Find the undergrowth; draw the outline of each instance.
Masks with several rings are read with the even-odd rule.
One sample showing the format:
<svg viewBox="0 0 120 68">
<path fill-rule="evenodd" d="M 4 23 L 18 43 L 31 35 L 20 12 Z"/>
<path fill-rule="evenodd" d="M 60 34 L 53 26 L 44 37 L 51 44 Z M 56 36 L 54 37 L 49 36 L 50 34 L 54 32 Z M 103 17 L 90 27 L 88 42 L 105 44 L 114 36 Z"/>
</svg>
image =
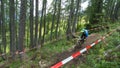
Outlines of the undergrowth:
<svg viewBox="0 0 120 68">
<path fill-rule="evenodd" d="M 104 52 L 110 49 L 114 49 L 116 46 L 120 44 L 120 33 L 116 32 L 114 33 L 110 36 L 106 38 L 103 42 L 101 42 L 93 47 L 93 48 L 89 50 L 89 54 L 86 57 L 86 62 L 79 64 L 77 67 L 73 65 L 72 66 L 71 68 L 120 68 L 120 54 L 119 50 L 118 52 L 114 52 L 110 54 L 113 56 L 118 56 L 115 58 L 111 58 L 110 56 L 110 60 L 106 60 L 105 55 L 104 57 Z M 44 60 L 48 61 L 48 62 L 52 60 L 52 58 L 51 57 L 56 54 L 59 53 L 60 53 L 69 49 L 73 46 L 75 42 L 71 41 L 73 40 L 68 41 L 64 38 L 65 39 L 62 39 L 58 41 L 52 43 L 46 44 L 40 49 L 39 49 L 36 51 L 31 51 L 27 53 L 26 54 L 28 58 L 27 61 L 20 62 L 20 60 L 15 61 L 8 65 L 6 65 L 10 68 L 32 68 L 30 67 L 36 68 L 40 68 L 39 66 L 39 62 L 40 60 Z M 120 23 L 117 23 L 113 24 L 109 24 L 107 25 L 111 26 L 109 30 L 102 30 L 95 33 L 99 33 L 101 35 L 105 35 L 108 31 L 112 31 L 111 30 L 116 28 L 116 27 L 120 26 Z M 37 58 L 33 60 L 31 60 L 31 56 L 32 58 L 35 54 L 36 52 L 37 54 Z M 64 67 L 63 65 L 63 68 L 67 68 L 67 66 Z"/>
</svg>

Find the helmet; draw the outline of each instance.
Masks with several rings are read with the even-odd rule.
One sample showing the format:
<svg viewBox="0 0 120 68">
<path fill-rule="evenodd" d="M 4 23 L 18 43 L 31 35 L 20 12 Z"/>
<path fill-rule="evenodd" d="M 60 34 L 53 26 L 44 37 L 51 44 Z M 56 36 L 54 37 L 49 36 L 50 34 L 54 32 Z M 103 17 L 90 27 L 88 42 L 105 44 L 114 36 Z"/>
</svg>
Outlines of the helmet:
<svg viewBox="0 0 120 68">
<path fill-rule="evenodd" d="M 86 29 L 82 29 L 81 32 L 84 32 L 85 30 Z"/>
</svg>

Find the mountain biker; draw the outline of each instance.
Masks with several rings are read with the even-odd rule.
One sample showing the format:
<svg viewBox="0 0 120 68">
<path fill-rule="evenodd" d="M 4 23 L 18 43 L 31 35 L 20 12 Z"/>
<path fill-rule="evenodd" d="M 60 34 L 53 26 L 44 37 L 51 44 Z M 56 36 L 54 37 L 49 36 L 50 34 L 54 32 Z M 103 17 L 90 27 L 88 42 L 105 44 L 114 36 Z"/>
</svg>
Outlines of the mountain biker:
<svg viewBox="0 0 120 68">
<path fill-rule="evenodd" d="M 80 32 L 82 32 L 82 36 L 80 33 L 79 38 L 80 39 L 78 39 L 76 44 L 75 49 L 77 48 L 81 48 L 81 46 L 84 42 L 86 38 L 87 38 L 89 34 L 87 29 L 84 29 Z"/>
<path fill-rule="evenodd" d="M 87 29 L 84 29 L 80 32 L 82 32 L 82 34 L 80 38 L 80 41 L 84 42 L 84 41 L 88 36 L 89 34 Z"/>
<path fill-rule="evenodd" d="M 80 33 L 80 36 L 78 37 L 79 36 L 75 36 L 75 34 L 72 34 L 73 39 L 74 38 L 80 38 L 78 39 L 79 43 L 84 43 L 84 40 L 87 38 L 89 34 L 87 29 L 82 29 L 81 33 L 82 32 L 82 36 Z"/>
</svg>

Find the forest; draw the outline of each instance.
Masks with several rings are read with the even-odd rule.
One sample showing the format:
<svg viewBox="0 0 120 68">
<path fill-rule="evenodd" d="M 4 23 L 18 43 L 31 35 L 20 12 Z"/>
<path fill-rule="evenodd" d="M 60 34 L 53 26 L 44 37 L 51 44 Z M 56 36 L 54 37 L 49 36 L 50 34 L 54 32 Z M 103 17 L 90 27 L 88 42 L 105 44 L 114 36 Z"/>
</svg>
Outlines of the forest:
<svg viewBox="0 0 120 68">
<path fill-rule="evenodd" d="M 0 0 L 0 68 L 120 68 L 120 0 Z"/>
</svg>

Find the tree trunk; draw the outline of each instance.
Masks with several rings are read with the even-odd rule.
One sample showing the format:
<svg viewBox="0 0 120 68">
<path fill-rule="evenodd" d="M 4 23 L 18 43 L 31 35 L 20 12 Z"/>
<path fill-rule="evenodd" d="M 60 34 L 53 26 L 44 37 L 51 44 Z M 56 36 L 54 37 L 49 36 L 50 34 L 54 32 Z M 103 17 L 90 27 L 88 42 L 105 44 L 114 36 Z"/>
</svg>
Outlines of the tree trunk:
<svg viewBox="0 0 120 68">
<path fill-rule="evenodd" d="M 15 32 L 16 36 L 15 34 L 16 40 L 16 50 L 18 50 L 18 45 L 17 47 L 18 43 L 18 16 L 17 18 L 18 12 L 18 3 L 19 5 L 18 0 L 15 0 L 15 16 L 16 14 L 15 19 L 16 20 L 15 23 L 16 21 L 15 28 Z"/>
<path fill-rule="evenodd" d="M 57 8 L 56 9 L 57 1 L 58 0 L 55 0 L 54 11 L 53 17 L 52 20 L 51 32 L 50 36 L 50 40 L 52 40 L 53 34 L 54 24 L 55 20 L 55 16 Z"/>
<path fill-rule="evenodd" d="M 36 11 L 35 24 L 35 43 L 34 41 L 35 45 L 36 47 L 38 44 L 38 15 L 39 15 L 38 11 L 39 3 L 38 5 L 38 0 L 36 0 Z"/>
<path fill-rule="evenodd" d="M 2 52 L 2 48 L 1 50 L 2 46 L 2 28 L 1 15 L 1 9 L 0 10 L 0 55 Z M 1 7 L 1 5 L 2 4 L 0 4 L 0 9 Z M 1 3 L 1 0 L 0 1 L 0 3 Z"/>
<path fill-rule="evenodd" d="M 72 34 L 71 25 L 73 21 L 74 9 L 73 10 L 74 0 L 71 0 L 70 9 L 69 20 L 68 18 L 67 29 L 66 33 L 67 37 L 67 40 L 70 40 Z"/>
<path fill-rule="evenodd" d="M 34 23 L 33 25 L 34 19 L 33 15 L 34 11 L 34 1 L 32 0 L 30 0 L 30 18 L 29 16 L 30 20 L 30 48 L 33 48 L 34 46 L 33 42 L 34 44 L 33 39 L 34 39 L 33 36 L 34 38 L 33 33 L 34 28 L 33 30 Z"/>
<path fill-rule="evenodd" d="M 10 11 L 9 12 L 10 16 L 9 14 L 10 22 L 9 22 L 10 36 L 10 53 L 11 53 L 13 60 L 15 56 L 14 52 L 15 54 L 16 46 L 16 40 L 15 42 L 16 35 L 15 30 L 16 32 L 15 25 L 16 27 L 15 22 L 15 11 L 14 0 L 9 0 L 10 10 L 9 8 Z"/>
<path fill-rule="evenodd" d="M 19 26 L 19 33 L 18 40 L 19 38 L 18 43 L 19 48 L 18 46 L 19 49 L 19 53 L 20 52 L 24 50 L 24 46 L 25 42 L 24 44 L 25 36 L 25 30 L 26 16 L 26 12 L 27 6 L 26 8 L 27 0 L 21 0 L 20 11 L 20 18 L 19 23 L 20 21 Z"/>
<path fill-rule="evenodd" d="M 44 30 L 43 34 L 42 43 L 43 44 L 45 40 L 46 28 L 46 10 L 47 0 L 43 0 L 45 1 L 44 6 L 44 19 L 43 24 L 44 22 Z"/>
<path fill-rule="evenodd" d="M 44 8 L 44 0 L 43 0 L 42 7 L 42 11 L 41 16 L 40 23 L 39 36 L 39 44 L 41 44 L 42 36 L 42 27 L 43 23 L 41 22 L 43 22 L 43 18 Z"/>
<path fill-rule="evenodd" d="M 60 23 L 60 19 L 61 7 L 61 0 L 59 0 L 58 3 L 58 8 L 57 21 L 56 32 L 55 31 L 56 35 L 56 39 L 58 39 L 58 28 Z"/>
<path fill-rule="evenodd" d="M 4 53 L 6 53 L 6 26 L 5 19 L 5 15 L 4 11 L 5 13 L 4 8 L 5 3 L 4 0 L 1 0 L 1 11 L 2 9 L 1 13 L 1 17 L 2 29 L 2 46 L 4 49 Z"/>
<path fill-rule="evenodd" d="M 76 5 L 76 10 L 74 19 L 72 29 L 72 33 L 75 33 L 76 26 L 78 18 L 78 10 L 81 10 L 79 9 L 80 5 L 80 0 L 77 0 Z"/>
</svg>

